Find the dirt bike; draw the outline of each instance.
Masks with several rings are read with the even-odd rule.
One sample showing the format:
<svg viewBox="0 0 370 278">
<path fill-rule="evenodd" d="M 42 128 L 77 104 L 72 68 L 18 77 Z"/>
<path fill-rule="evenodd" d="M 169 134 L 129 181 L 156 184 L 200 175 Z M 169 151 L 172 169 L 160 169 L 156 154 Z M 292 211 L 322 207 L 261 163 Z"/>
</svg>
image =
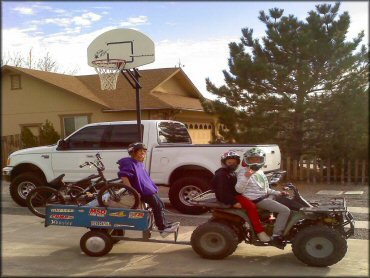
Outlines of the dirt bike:
<svg viewBox="0 0 370 278">
<path fill-rule="evenodd" d="M 288 244 L 292 244 L 292 251 L 297 258 L 304 263 L 311 266 L 323 267 L 332 265 L 340 261 L 345 255 L 347 251 L 347 239 L 354 234 L 354 220 L 352 214 L 348 211 L 345 198 L 335 198 L 323 203 L 306 201 L 300 194 L 298 190 L 292 183 L 287 183 L 284 189 L 293 191 L 292 197 L 285 203 L 293 203 L 290 216 L 283 234 L 283 248 Z M 193 231 L 191 238 L 191 244 L 194 251 L 202 257 L 209 259 L 222 259 L 232 254 L 241 242 L 257 246 L 272 246 L 272 242 L 263 242 L 259 240 L 244 209 L 233 208 L 217 201 L 214 192 L 209 190 L 197 196 L 190 201 L 192 205 L 206 207 L 212 212 L 212 218 L 199 226 Z M 275 221 L 275 215 L 269 211 L 258 209 L 261 222 L 267 234 L 271 236 Z M 270 179 L 270 185 L 276 185 L 285 172 L 275 172 Z"/>
<path fill-rule="evenodd" d="M 45 218 L 45 213 L 46 205 L 51 204 L 64 204 L 85 205 L 99 197 L 99 191 L 110 193 L 110 197 L 115 203 L 116 207 L 137 208 L 139 204 L 139 198 L 138 193 L 131 188 L 119 183 L 120 178 L 118 178 L 107 180 L 104 175 L 105 166 L 99 153 L 96 153 L 96 159 L 93 163 L 88 161 L 78 166 L 81 168 L 88 166 L 91 168 L 95 167 L 98 173 L 90 175 L 87 177 L 75 182 L 63 183 L 64 173 L 53 180 L 46 186 L 36 187 L 35 189 L 31 190 L 26 199 L 27 206 L 32 213 L 38 217 Z M 98 205 L 98 201 L 96 201 L 96 205 Z"/>
</svg>

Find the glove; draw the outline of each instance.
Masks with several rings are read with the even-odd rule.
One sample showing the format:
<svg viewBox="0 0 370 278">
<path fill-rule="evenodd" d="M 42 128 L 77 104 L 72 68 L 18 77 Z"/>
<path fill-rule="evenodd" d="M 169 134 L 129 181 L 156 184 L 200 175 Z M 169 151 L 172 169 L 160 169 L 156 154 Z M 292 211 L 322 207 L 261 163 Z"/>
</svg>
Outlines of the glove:
<svg viewBox="0 0 370 278">
<path fill-rule="evenodd" d="M 289 192 L 285 191 L 281 191 L 280 194 L 282 196 L 289 196 Z"/>
<path fill-rule="evenodd" d="M 249 178 L 250 177 L 254 174 L 254 171 L 252 169 L 248 168 L 246 168 L 245 172 L 244 176 L 245 174 L 245 177 Z"/>
</svg>

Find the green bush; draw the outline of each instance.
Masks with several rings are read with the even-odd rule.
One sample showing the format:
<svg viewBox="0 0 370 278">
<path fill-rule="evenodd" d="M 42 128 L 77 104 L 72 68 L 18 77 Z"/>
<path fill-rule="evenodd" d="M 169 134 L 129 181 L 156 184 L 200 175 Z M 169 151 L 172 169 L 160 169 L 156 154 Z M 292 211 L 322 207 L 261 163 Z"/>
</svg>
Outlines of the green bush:
<svg viewBox="0 0 370 278">
<path fill-rule="evenodd" d="M 42 125 L 40 129 L 40 145 L 50 145 L 56 143 L 60 138 L 60 136 L 55 130 L 52 123 L 48 120 L 46 120 L 45 124 Z"/>
<path fill-rule="evenodd" d="M 40 127 L 39 136 L 39 137 L 33 135 L 31 131 L 28 127 L 23 127 L 21 131 L 21 134 L 22 148 L 28 148 L 37 146 L 50 145 L 56 143 L 60 138 L 60 136 L 55 130 L 52 123 L 48 120 L 46 120 L 46 122 Z"/>
<path fill-rule="evenodd" d="M 38 138 L 32 134 L 31 130 L 27 127 L 22 127 L 21 134 L 22 149 L 23 148 L 28 148 L 32 147 L 39 146 Z"/>
</svg>

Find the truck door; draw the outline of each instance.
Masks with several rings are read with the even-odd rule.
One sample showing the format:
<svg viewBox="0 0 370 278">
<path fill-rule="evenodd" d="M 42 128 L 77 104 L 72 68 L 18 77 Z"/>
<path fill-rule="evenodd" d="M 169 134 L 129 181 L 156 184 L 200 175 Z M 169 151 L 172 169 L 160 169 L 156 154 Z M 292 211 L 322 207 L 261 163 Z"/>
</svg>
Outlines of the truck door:
<svg viewBox="0 0 370 278">
<path fill-rule="evenodd" d="M 52 155 L 52 166 L 55 176 L 65 173 L 65 181 L 75 181 L 84 178 L 93 173 L 97 173 L 96 169 L 87 167 L 81 168 L 78 166 L 87 161 L 94 161 L 96 153 L 101 151 L 101 146 L 107 126 L 99 125 L 97 126 L 88 126 L 79 130 L 66 139 L 62 147 L 58 147 Z"/>
</svg>

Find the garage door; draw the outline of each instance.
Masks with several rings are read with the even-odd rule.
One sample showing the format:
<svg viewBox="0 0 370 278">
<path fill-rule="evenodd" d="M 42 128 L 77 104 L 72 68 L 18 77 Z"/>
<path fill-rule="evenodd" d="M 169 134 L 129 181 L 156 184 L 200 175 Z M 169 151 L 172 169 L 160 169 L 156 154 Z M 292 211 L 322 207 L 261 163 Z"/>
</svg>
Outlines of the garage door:
<svg viewBox="0 0 370 278">
<path fill-rule="evenodd" d="M 211 124 L 203 123 L 186 123 L 189 133 L 192 139 L 193 144 L 209 144 L 209 143 L 212 139 L 212 126 Z"/>
</svg>

